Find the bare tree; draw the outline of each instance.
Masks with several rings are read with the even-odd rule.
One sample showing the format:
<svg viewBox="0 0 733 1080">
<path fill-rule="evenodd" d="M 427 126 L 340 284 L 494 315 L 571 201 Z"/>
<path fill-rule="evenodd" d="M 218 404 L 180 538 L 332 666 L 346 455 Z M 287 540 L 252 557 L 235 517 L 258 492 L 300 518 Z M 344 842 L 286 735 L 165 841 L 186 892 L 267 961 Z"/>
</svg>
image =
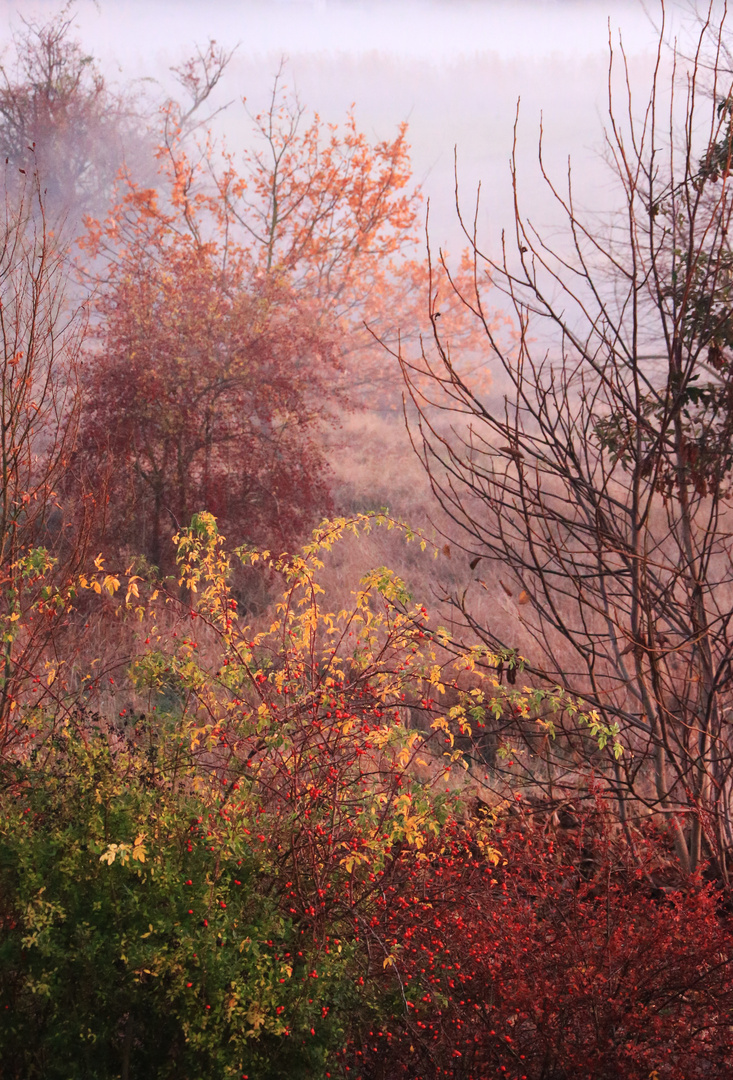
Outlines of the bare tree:
<svg viewBox="0 0 733 1080">
<path fill-rule="evenodd" d="M 44 213 L 54 225 L 71 213 L 81 221 L 81 214 L 103 210 L 117 174 L 133 144 L 138 152 L 146 135 L 129 90 L 123 94 L 112 92 L 95 61 L 73 37 L 73 21 L 67 6 L 47 24 L 24 19 L 21 30 L 14 36 L 10 59 L 0 65 L 0 153 L 7 161 L 13 188 L 17 188 L 18 176 L 39 174 L 44 192 Z"/>
<path fill-rule="evenodd" d="M 76 434 L 80 406 L 79 361 L 85 322 L 83 311 L 69 309 L 64 296 L 64 253 L 56 248 L 53 235 L 47 228 L 38 177 L 29 177 L 19 201 L 6 200 L 0 226 L 0 622 L 3 630 L 0 657 L 0 748 L 6 743 L 10 715 L 34 662 L 49 643 L 54 626 L 53 620 L 23 618 L 54 578 L 48 575 L 55 565 L 57 581 L 68 579 L 83 547 L 80 523 L 65 521 L 57 492 L 69 464 Z"/>
<path fill-rule="evenodd" d="M 714 860 L 721 880 L 728 882 L 733 833 L 733 521 L 730 504 L 733 463 L 733 256 L 729 235 L 733 205 L 731 168 L 733 89 L 721 58 L 727 22 L 712 22 L 712 4 L 690 61 L 666 49 L 663 26 L 648 101 L 637 110 L 623 47 L 611 48 L 606 149 L 622 193 L 621 212 L 605 232 L 578 212 L 570 177 L 559 187 L 539 165 L 566 222 L 568 244 L 552 243 L 532 226 L 520 206 L 514 151 L 515 230 L 496 260 L 480 250 L 475 222 L 461 220 L 474 257 L 474 286 L 459 297 L 484 329 L 487 347 L 508 391 L 502 403 L 478 393 L 441 332 L 432 302 L 433 337 L 418 359 L 400 356 L 408 390 L 417 412 L 412 436 L 433 487 L 474 567 L 480 559 L 492 560 L 515 578 L 528 645 L 527 674 L 541 683 L 561 683 L 595 709 L 605 724 L 619 724 L 626 750 L 619 763 L 610 755 L 598 769 L 618 798 L 621 820 L 628 829 L 630 808 L 646 807 L 666 818 L 683 868 L 693 870 L 705 858 Z M 514 647 L 504 620 L 478 616 L 469 591 L 453 599 L 470 627 L 496 650 Z M 493 332 L 484 297 L 486 284 L 504 291 L 512 310 L 518 338 L 508 345 Z"/>
</svg>

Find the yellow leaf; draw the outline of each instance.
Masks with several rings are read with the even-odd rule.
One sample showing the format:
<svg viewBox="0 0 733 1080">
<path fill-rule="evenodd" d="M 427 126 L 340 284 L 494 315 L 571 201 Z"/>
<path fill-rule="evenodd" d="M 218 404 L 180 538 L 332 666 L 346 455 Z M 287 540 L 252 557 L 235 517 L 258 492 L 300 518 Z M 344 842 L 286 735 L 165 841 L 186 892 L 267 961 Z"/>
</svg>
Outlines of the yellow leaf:
<svg viewBox="0 0 733 1080">
<path fill-rule="evenodd" d="M 110 574 L 107 574 L 103 581 L 103 586 L 112 596 L 116 592 L 120 584 L 119 579 Z"/>
<path fill-rule="evenodd" d="M 135 840 L 132 851 L 132 858 L 137 861 L 144 863 L 146 856 L 143 842 L 145 838 L 145 834 L 139 834 Z"/>
<path fill-rule="evenodd" d="M 100 861 L 105 862 L 110 866 L 115 862 L 118 849 L 118 844 L 110 844 L 107 850 L 100 857 Z"/>
</svg>

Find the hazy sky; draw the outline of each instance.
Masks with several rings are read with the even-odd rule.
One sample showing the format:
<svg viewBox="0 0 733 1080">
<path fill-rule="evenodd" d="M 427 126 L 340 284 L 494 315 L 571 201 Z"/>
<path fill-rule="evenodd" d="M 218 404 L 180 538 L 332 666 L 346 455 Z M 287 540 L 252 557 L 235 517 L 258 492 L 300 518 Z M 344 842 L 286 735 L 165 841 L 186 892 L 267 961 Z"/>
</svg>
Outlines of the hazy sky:
<svg viewBox="0 0 733 1080">
<path fill-rule="evenodd" d="M 536 188 L 536 136 L 541 112 L 545 124 L 547 162 L 562 174 L 569 154 L 590 203 L 602 207 L 610 196 L 600 153 L 605 109 L 609 22 L 615 35 L 621 30 L 635 77 L 642 87 L 653 63 L 659 7 L 655 0 L 366 0 L 138 0 L 80 0 L 74 7 L 78 32 L 86 48 L 100 59 L 109 78 L 167 80 L 167 69 L 210 38 L 237 49 L 219 99 L 236 101 L 224 116 L 228 139 L 234 145 L 246 136 L 246 115 L 238 103 L 244 95 L 254 110 L 263 102 L 281 57 L 289 58 L 289 82 L 294 83 L 304 104 L 319 111 L 324 119 L 338 121 L 354 101 L 359 125 L 375 137 L 388 137 L 402 119 L 409 119 L 415 173 L 430 198 L 435 239 L 456 241 L 452 225 L 453 147 L 457 148 L 462 189 L 469 195 L 482 179 L 487 226 L 495 236 L 511 221 L 508 163 L 517 99 L 522 96 L 520 142 L 527 187 L 537 215 L 550 214 Z M 22 17 L 46 18 L 60 7 L 46 0 L 0 0 L 1 23 L 6 42 Z M 688 4 L 669 7 L 669 19 L 678 25 Z"/>
<path fill-rule="evenodd" d="M 205 4 L 195 0 L 78 0 L 75 6 L 78 24 L 94 41 L 100 54 L 146 71 L 162 57 L 173 58 L 179 48 L 212 36 L 225 43 L 239 42 L 242 53 L 309 53 L 327 50 L 357 55 L 376 50 L 382 54 L 440 62 L 475 53 L 496 52 L 506 59 L 517 57 L 528 61 L 554 52 L 567 55 L 592 54 L 605 46 L 608 18 L 622 25 L 632 49 L 650 38 L 650 23 L 656 20 L 658 4 L 651 0 L 645 5 L 639 0 L 371 0 L 209 0 Z M 59 9 L 60 4 L 44 0 L 2 0 L 9 18 L 45 16 Z"/>
</svg>

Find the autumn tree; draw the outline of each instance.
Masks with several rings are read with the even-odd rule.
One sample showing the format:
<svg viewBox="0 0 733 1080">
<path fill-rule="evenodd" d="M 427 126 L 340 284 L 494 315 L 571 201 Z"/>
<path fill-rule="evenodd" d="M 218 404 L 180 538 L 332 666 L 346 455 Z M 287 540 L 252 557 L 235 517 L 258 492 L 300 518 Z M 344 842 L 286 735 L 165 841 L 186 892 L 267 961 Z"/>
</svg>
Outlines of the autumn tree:
<svg viewBox="0 0 733 1080">
<path fill-rule="evenodd" d="M 224 210 L 239 231 L 255 265 L 261 270 L 285 273 L 299 292 L 315 300 L 322 315 L 345 322 L 353 333 L 365 321 L 377 330 L 400 325 L 390 307 L 408 298 L 396 282 L 397 275 L 421 272 L 407 257 L 413 252 L 418 222 L 419 193 L 412 184 L 406 122 L 400 125 L 395 139 L 372 143 L 358 128 L 352 107 L 341 129 L 336 124 L 325 124 L 318 115 L 309 118 L 304 106 L 285 84 L 286 71 L 282 65 L 274 81 L 268 109 L 253 116 L 253 145 L 243 153 L 242 166 L 236 170 L 234 156 L 229 156 L 229 168 L 219 176 L 218 191 Z"/>
<path fill-rule="evenodd" d="M 322 318 L 339 325 L 350 390 L 372 409 L 388 404 L 395 384 L 396 365 L 387 363 L 377 343 L 414 339 L 430 329 L 421 299 L 427 285 L 428 270 L 423 248 L 422 192 L 412 181 L 408 124 L 402 121 L 394 139 L 371 142 L 358 127 L 353 105 L 341 126 L 324 122 L 318 114 L 310 116 L 297 95 L 286 85 L 287 70 L 282 63 L 273 85 L 267 109 L 253 116 L 253 145 L 244 151 L 239 168 L 234 155 L 228 155 L 228 168 L 217 175 L 217 192 L 231 229 L 236 230 L 259 271 L 285 273 L 299 293 L 312 299 Z M 467 351 L 480 347 L 480 340 L 451 283 L 451 276 L 460 288 L 470 285 L 472 270 L 467 251 L 449 276 L 438 268 L 431 282 L 447 330 Z M 492 312 L 491 318 L 496 327 L 504 322 L 502 316 Z"/>
<path fill-rule="evenodd" d="M 622 731 L 627 750 L 619 761 L 594 762 L 616 795 L 623 824 L 643 807 L 661 815 L 675 838 L 679 859 L 688 871 L 711 858 L 722 881 L 729 882 L 729 853 L 733 844 L 733 749 L 729 718 L 731 687 L 731 536 L 729 503 L 731 471 L 730 250 L 731 180 L 730 79 L 718 61 L 727 24 L 708 15 L 691 61 L 674 52 L 666 103 L 662 107 L 666 50 L 662 35 L 647 107 L 637 113 L 623 55 L 612 49 L 606 146 L 619 186 L 621 208 L 607 235 L 582 217 L 569 179 L 565 188 L 543 174 L 567 223 L 569 245 L 561 248 L 539 235 L 521 212 L 515 157 L 513 175 L 517 211 L 513 255 L 507 240 L 501 259 L 483 253 L 474 229 L 465 228 L 474 253 L 475 286 L 460 295 L 485 331 L 487 352 L 508 386 L 505 403 L 478 393 L 438 326 L 421 362 L 403 354 L 403 369 L 419 415 L 416 442 L 436 493 L 477 576 L 492 594 L 506 588 L 518 601 L 514 629 L 478 614 L 470 591 L 455 599 L 468 621 L 495 648 L 515 648 L 517 631 L 524 633 L 528 675 L 539 683 L 564 682 Z M 549 788 L 564 776 L 570 791 L 587 761 L 580 748 L 558 740 L 549 757 L 525 746 L 528 779 Z M 515 347 L 499 340 L 485 315 L 484 273 L 508 298 L 519 337 Z M 440 423 L 435 406 L 462 414 L 451 431 Z M 626 105 L 619 111 L 614 89 L 619 77 Z"/>
<path fill-rule="evenodd" d="M 284 548 L 330 506 L 325 465 L 314 436 L 326 413 L 322 402 L 333 396 L 327 376 L 338 376 L 335 349 L 310 314 L 284 285 L 266 277 L 253 288 L 236 267 L 221 268 L 215 252 L 184 239 L 165 246 L 162 265 L 149 254 L 139 260 L 132 275 L 121 277 L 99 307 L 98 349 L 90 359 L 86 379 L 87 401 L 76 460 L 99 501 L 103 536 L 133 553 L 146 553 L 157 566 L 169 565 L 170 533 L 204 505 L 249 541 L 266 541 Z"/>
<path fill-rule="evenodd" d="M 192 104 L 166 103 L 161 114 L 159 189 L 142 188 L 130 175 L 120 178 L 117 201 L 104 220 L 89 219 L 85 250 L 93 262 L 97 301 L 96 346 L 89 359 L 78 466 L 98 489 L 107 514 L 107 535 L 130 550 L 141 549 L 158 565 L 165 561 L 162 539 L 201 506 L 216 511 L 226 528 L 252 540 L 268 537 L 282 548 L 329 506 L 324 459 L 319 447 L 319 431 L 330 410 L 347 403 L 357 369 L 349 366 L 350 331 L 389 297 L 395 259 L 409 248 L 418 202 L 409 189 L 409 158 L 404 125 L 392 141 L 371 145 L 350 116 L 343 132 L 314 118 L 306 124 L 303 109 L 277 80 L 268 112 L 255 118 L 255 133 L 265 149 L 246 154 L 240 172 L 230 152 L 218 172 L 212 136 L 191 131 L 191 111 L 203 106 L 229 58 L 212 42 L 208 51 L 177 72 Z"/>
</svg>

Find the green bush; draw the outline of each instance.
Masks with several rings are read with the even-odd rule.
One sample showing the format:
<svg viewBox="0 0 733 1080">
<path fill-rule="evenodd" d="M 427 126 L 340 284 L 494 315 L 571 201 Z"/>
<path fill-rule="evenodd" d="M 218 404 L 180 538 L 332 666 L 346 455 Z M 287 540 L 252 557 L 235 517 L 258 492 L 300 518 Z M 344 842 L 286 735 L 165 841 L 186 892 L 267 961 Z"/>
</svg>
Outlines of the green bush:
<svg viewBox="0 0 733 1080">
<path fill-rule="evenodd" d="M 151 748 L 134 743 L 112 750 L 113 738 L 103 731 L 93 734 L 82 716 L 34 765 L 28 765 L 3 797 L 0 838 L 0 1056 L 3 1077 L 73 1080 L 119 1077 L 314 1077 L 320 1075 L 329 1050 L 343 1043 L 342 1006 L 351 1007 L 355 995 L 349 969 L 353 949 L 314 940 L 295 919 L 283 913 L 283 890 L 270 846 L 247 831 L 245 813 L 228 815 L 211 828 L 212 802 L 189 793 L 191 768 L 173 732 L 159 740 L 154 757 L 164 768 L 151 768 Z"/>
</svg>

